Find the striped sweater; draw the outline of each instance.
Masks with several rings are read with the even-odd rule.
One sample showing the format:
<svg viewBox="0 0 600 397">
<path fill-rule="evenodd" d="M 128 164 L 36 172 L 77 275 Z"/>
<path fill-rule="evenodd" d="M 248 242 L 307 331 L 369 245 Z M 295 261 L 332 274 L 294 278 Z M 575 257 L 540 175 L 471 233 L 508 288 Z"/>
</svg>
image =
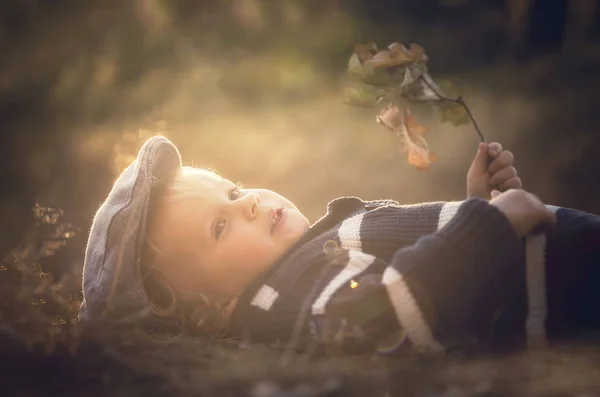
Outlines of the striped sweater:
<svg viewBox="0 0 600 397">
<path fill-rule="evenodd" d="M 232 331 L 239 337 L 253 341 L 300 347 L 323 347 L 343 352 L 440 351 L 463 349 L 517 346 L 527 343 L 545 343 L 549 326 L 557 336 L 566 325 L 573 324 L 573 305 L 580 306 L 573 288 L 560 285 L 568 273 L 589 281 L 590 274 L 600 277 L 600 217 L 569 209 L 549 207 L 557 213 L 558 227 L 548 234 L 519 239 L 503 214 L 484 199 L 472 199 L 462 202 L 438 202 L 414 205 L 399 205 L 392 201 L 363 201 L 352 196 L 331 201 L 325 216 L 315 223 L 303 237 L 241 295 L 232 319 Z M 555 292 L 546 290 L 553 285 Z"/>
</svg>

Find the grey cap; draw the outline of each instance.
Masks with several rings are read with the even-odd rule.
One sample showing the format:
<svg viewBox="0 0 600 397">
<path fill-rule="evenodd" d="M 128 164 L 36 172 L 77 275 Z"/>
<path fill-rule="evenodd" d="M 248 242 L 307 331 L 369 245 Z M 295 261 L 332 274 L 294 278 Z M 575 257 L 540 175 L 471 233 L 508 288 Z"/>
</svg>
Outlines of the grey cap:
<svg viewBox="0 0 600 397">
<path fill-rule="evenodd" d="M 148 297 L 144 289 L 140 269 L 140 254 L 145 232 L 147 215 L 153 187 L 167 180 L 182 167 L 181 157 L 176 147 L 166 137 L 156 136 L 149 139 L 141 148 L 135 161 L 124 170 L 115 182 L 108 196 L 95 215 L 88 239 L 83 270 L 83 300 L 79 314 L 80 321 L 85 322 L 95 321 L 104 318 L 130 318 L 148 315 L 150 306 Z"/>
</svg>

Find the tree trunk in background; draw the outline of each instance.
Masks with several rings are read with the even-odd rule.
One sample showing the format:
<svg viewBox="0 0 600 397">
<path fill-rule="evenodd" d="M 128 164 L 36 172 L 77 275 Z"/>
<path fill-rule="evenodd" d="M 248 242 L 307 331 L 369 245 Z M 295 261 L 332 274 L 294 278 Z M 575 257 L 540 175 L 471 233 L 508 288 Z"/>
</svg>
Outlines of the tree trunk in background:
<svg viewBox="0 0 600 397">
<path fill-rule="evenodd" d="M 565 33 L 563 43 L 563 51 L 569 54 L 581 56 L 586 50 L 590 41 L 594 26 L 597 9 L 600 2 L 597 0 L 568 0 L 568 7 Z"/>
<path fill-rule="evenodd" d="M 505 26 L 505 34 L 507 38 L 509 49 L 513 54 L 525 47 L 528 36 L 527 34 L 530 28 L 531 17 L 531 13 L 535 4 L 535 0 L 507 0 L 506 3 L 508 10 L 508 22 Z"/>
<path fill-rule="evenodd" d="M 562 45 L 562 50 L 581 56 L 590 41 L 594 26 L 597 11 L 600 1 L 596 0 L 567 0 L 567 14 Z M 527 33 L 532 29 L 531 22 L 531 15 L 537 0 L 507 0 L 507 5 L 509 18 L 509 22 L 506 26 L 506 36 L 508 39 L 511 50 L 515 51 L 523 47 L 524 43 L 528 37 Z"/>
</svg>

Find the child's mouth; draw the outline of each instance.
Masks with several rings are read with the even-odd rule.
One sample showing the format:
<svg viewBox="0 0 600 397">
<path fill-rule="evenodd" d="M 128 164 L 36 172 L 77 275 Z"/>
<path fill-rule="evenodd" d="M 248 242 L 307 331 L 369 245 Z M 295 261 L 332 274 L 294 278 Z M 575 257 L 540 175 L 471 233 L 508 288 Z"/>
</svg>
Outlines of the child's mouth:
<svg viewBox="0 0 600 397">
<path fill-rule="evenodd" d="M 272 234 L 281 222 L 284 214 L 284 212 L 283 208 L 279 208 L 271 212 L 271 232 Z"/>
</svg>

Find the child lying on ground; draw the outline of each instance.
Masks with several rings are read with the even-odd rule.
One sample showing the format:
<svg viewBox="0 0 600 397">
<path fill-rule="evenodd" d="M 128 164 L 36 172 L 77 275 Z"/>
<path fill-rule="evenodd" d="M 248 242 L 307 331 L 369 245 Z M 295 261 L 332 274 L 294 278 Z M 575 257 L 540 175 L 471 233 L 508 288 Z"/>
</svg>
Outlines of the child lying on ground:
<svg viewBox="0 0 600 397">
<path fill-rule="evenodd" d="M 174 333 L 201 334 L 306 348 L 323 346 L 347 352 L 373 350 L 384 352 L 410 350 L 440 351 L 456 348 L 481 348 L 544 340 L 546 336 L 563 336 L 565 331 L 598 325 L 597 290 L 593 277 L 600 264 L 600 217 L 569 209 L 544 206 L 537 197 L 523 191 L 510 154 L 498 144 L 480 145 L 467 178 L 468 200 L 459 202 L 400 205 L 392 201 L 363 201 L 352 196 L 335 199 L 328 205 L 327 214 L 312 225 L 290 201 L 269 190 L 242 188 L 208 170 L 183 167 L 176 147 L 164 137 L 154 137 L 144 144 L 133 164 L 120 175 L 94 220 L 87 245 L 83 279 L 84 300 L 79 315 L 84 324 L 104 319 L 133 321 L 153 329 L 160 328 Z M 544 234 L 532 234 L 547 225 L 555 225 Z"/>
</svg>

